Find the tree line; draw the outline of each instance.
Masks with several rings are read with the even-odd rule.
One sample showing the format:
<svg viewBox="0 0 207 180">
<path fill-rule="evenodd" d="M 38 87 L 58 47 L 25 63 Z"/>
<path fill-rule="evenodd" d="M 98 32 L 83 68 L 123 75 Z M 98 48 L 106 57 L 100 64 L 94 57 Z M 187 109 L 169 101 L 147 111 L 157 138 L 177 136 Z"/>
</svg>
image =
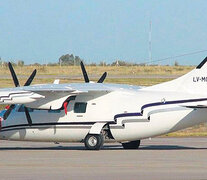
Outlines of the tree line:
<svg viewBox="0 0 207 180">
<path fill-rule="evenodd" d="M 66 54 L 61 56 L 60 56 L 57 62 L 54 63 L 50 62 L 46 64 L 42 64 L 38 63 L 29 64 L 29 65 L 42 66 L 40 65 L 55 66 L 76 66 L 80 65 L 81 60 L 82 61 L 86 64 L 90 66 L 144 66 L 147 64 L 143 63 L 131 63 L 126 61 L 120 60 L 115 60 L 115 61 L 111 63 L 107 63 L 103 61 L 102 61 L 98 63 L 88 63 L 84 62 L 84 59 L 82 59 L 78 56 L 76 56 L 72 54 Z M 17 60 L 16 62 L 10 61 L 11 62 L 13 66 L 24 66 L 25 64 L 26 63 L 22 60 Z M 0 57 L 0 65 L 5 66 L 7 66 L 7 62 L 4 62 Z M 174 64 L 174 66 L 178 66 L 179 65 L 177 61 L 175 61 Z M 155 66 L 158 64 L 150 64 L 150 66 Z"/>
</svg>

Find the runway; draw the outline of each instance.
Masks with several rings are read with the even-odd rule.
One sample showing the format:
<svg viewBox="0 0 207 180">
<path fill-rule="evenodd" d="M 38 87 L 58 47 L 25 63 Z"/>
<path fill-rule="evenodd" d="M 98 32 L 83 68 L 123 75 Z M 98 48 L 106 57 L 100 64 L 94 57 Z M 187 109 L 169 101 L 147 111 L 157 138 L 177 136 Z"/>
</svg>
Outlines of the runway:
<svg viewBox="0 0 207 180">
<path fill-rule="evenodd" d="M 151 139 L 143 140 L 139 150 L 124 150 L 120 144 L 116 143 L 110 144 L 106 144 L 102 150 L 98 151 L 86 151 L 82 143 L 63 143 L 59 144 L 32 142 L 18 142 L 0 141 L 0 179 L 79 179 L 83 180 L 90 179 L 116 180 L 159 179 L 171 179 L 202 180 L 207 179 L 207 138 L 153 138 Z"/>
</svg>

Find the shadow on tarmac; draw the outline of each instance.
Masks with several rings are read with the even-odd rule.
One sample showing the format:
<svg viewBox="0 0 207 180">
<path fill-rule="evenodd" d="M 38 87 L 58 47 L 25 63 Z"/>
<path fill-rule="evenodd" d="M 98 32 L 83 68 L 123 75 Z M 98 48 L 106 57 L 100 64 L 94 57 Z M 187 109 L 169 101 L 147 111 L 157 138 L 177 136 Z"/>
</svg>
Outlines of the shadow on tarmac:
<svg viewBox="0 0 207 180">
<path fill-rule="evenodd" d="M 83 144 L 83 146 L 62 146 L 58 145 L 60 146 L 50 147 L 0 147 L 0 151 L 8 150 L 10 151 L 15 150 L 33 150 L 31 151 L 38 150 L 75 150 L 86 151 L 86 150 Z M 174 145 L 148 145 L 144 146 L 140 146 L 140 148 L 138 149 L 132 149 L 129 151 L 146 150 L 207 150 L 207 148 L 206 147 L 202 148 L 198 147 L 190 147 Z M 101 150 L 105 151 L 106 150 L 122 150 L 127 151 L 120 145 L 104 145 Z"/>
<path fill-rule="evenodd" d="M 197 150 L 202 149 L 207 149 L 206 147 L 202 148 L 203 147 L 188 147 L 184 146 L 172 145 L 152 145 L 148 146 L 141 147 L 138 149 L 145 150 L 186 150 L 190 149 L 188 150 L 199 149 Z"/>
</svg>

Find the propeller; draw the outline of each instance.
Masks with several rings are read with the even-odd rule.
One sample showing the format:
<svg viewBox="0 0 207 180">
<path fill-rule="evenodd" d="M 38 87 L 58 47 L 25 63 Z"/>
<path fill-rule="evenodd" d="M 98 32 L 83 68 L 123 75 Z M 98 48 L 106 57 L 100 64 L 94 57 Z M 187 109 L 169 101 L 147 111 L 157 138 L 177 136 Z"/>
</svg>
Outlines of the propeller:
<svg viewBox="0 0 207 180">
<path fill-rule="evenodd" d="M 20 85 L 18 79 L 14 70 L 11 63 L 9 61 L 8 65 L 11 75 L 13 79 L 13 81 L 15 85 L 15 87 L 19 87 Z"/>
<path fill-rule="evenodd" d="M 80 63 L 82 72 L 84 77 L 85 83 L 89 83 L 90 81 L 86 70 L 84 65 L 82 61 Z M 103 74 L 97 82 L 98 83 L 103 83 L 103 82 L 105 79 L 107 75 L 107 72 L 104 72 Z"/>
<path fill-rule="evenodd" d="M 36 74 L 37 70 L 35 69 L 32 73 L 28 79 L 25 83 L 24 86 L 29 86 L 32 82 Z"/>
<path fill-rule="evenodd" d="M 84 65 L 82 61 L 81 61 L 80 65 L 81 65 L 82 72 L 84 77 L 85 82 L 88 83 L 89 83 L 89 79 Z"/>
<path fill-rule="evenodd" d="M 24 107 L 26 118 L 28 122 L 29 126 L 31 126 L 32 125 L 32 121 L 31 117 L 29 113 L 29 111 L 27 107 Z"/>
<path fill-rule="evenodd" d="M 101 77 L 97 82 L 98 83 L 103 83 L 103 82 L 105 79 L 107 75 L 107 72 L 104 72 L 104 73 Z"/>
<path fill-rule="evenodd" d="M 10 72 L 12 76 L 12 77 L 15 87 L 19 87 L 20 85 L 18 79 L 11 63 L 9 61 L 8 65 Z M 3 116 L 4 120 L 6 120 L 10 114 L 13 109 L 15 108 L 15 104 L 11 104 L 7 110 L 4 114 Z M 25 83 L 24 86 L 29 86 L 32 82 L 35 76 L 37 71 L 35 70 L 37 69 L 35 69 Z M 29 113 L 29 111 L 27 107 L 24 107 L 25 111 L 26 118 L 28 122 L 28 123 L 31 127 L 32 124 L 32 121 L 31 117 Z"/>
</svg>

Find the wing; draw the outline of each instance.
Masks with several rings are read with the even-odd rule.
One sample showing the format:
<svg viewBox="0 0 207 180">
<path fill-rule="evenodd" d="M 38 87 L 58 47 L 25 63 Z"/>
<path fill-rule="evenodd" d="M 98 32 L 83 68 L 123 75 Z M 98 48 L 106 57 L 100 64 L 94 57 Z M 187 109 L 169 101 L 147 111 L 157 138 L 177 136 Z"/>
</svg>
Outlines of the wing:
<svg viewBox="0 0 207 180">
<path fill-rule="evenodd" d="M 113 84 L 91 83 L 74 83 L 72 84 L 50 84 L 40 85 L 26 86 L 7 89 L 2 89 L 0 92 L 0 104 L 26 104 L 27 107 L 35 108 L 40 109 L 57 109 L 61 108 L 64 102 L 71 96 L 75 96 L 81 94 L 87 95 L 88 94 L 92 94 L 92 96 L 95 92 L 97 96 L 101 96 L 107 93 L 109 93 L 116 90 L 121 90 L 121 91 L 125 90 L 129 91 L 130 90 L 137 90 L 141 88 L 137 86 L 121 85 Z"/>
<path fill-rule="evenodd" d="M 21 90 L 18 88 L 13 88 L 11 89 L 5 89 L 0 91 L 0 104 L 17 104 L 30 103 L 36 101 L 40 99 L 45 98 L 44 96 L 34 92 Z"/>
</svg>

